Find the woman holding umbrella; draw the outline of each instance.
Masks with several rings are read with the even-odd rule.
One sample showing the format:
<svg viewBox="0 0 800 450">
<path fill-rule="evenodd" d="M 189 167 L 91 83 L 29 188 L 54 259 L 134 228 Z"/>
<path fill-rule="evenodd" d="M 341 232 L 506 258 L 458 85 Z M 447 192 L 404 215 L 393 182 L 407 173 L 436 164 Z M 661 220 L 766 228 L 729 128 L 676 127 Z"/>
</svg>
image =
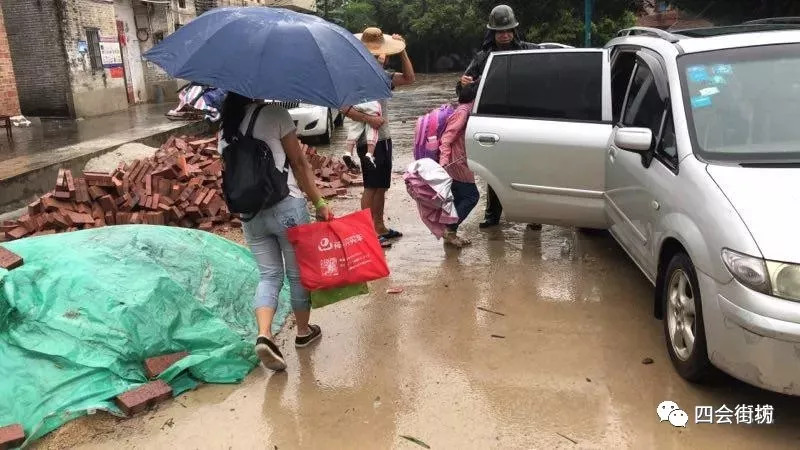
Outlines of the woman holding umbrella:
<svg viewBox="0 0 800 450">
<path fill-rule="evenodd" d="M 289 281 L 291 302 L 297 325 L 296 348 L 305 347 L 321 337 L 321 328 L 317 325 L 309 324 L 311 307 L 309 294 L 302 285 L 294 249 L 287 237 L 288 228 L 309 223 L 310 220 L 304 192 L 316 209 L 316 219 L 326 221 L 331 219 L 332 212 L 316 186 L 314 175 L 299 141 L 293 121 L 287 109 L 275 104 L 259 105 L 253 100 L 235 93 L 229 93 L 224 104 L 222 115 L 222 138 L 219 143 L 221 151 L 240 134 L 245 134 L 253 115 L 257 113 L 253 123 L 252 136 L 268 144 L 277 169 L 289 167 L 287 182 L 289 189 L 289 196 L 279 203 L 258 213 L 243 224 L 245 238 L 257 262 L 261 276 L 254 299 L 254 309 L 259 332 L 255 348 L 257 354 L 266 367 L 278 371 L 286 369 L 286 365 L 282 354 L 272 339 L 271 326 L 284 280 L 284 274 Z"/>
<path fill-rule="evenodd" d="M 317 17 L 278 8 L 236 8 L 213 9 L 182 27 L 144 55 L 174 77 L 213 86 L 229 92 L 223 111 L 221 148 L 237 133 L 245 131 L 256 110 L 253 99 L 296 101 L 339 109 L 346 106 L 391 97 L 390 85 L 383 70 L 361 42 L 346 30 Z M 289 196 L 279 203 L 256 214 L 245 226 L 245 235 L 259 266 L 261 279 L 255 294 L 254 308 L 258 326 L 256 352 L 266 367 L 277 371 L 287 368 L 282 354 L 271 338 L 270 328 L 285 272 L 290 282 L 291 298 L 298 326 L 295 346 L 304 348 L 322 336 L 320 327 L 309 324 L 310 313 L 309 294 L 302 286 L 293 248 L 286 238 L 286 229 L 309 221 L 303 191 L 315 206 L 318 220 L 330 220 L 331 212 L 320 196 L 296 135 L 293 121 L 286 110 L 276 105 L 262 106 L 255 120 L 253 137 L 268 143 L 277 169 L 283 171 L 286 160 L 290 169 L 288 176 Z"/>
</svg>

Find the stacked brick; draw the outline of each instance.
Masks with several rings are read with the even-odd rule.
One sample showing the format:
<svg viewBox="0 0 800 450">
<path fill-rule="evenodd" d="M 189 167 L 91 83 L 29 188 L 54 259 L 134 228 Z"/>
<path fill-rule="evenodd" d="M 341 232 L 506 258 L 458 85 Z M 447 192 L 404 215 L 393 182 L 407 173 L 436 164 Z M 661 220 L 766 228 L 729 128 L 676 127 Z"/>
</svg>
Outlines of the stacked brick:
<svg viewBox="0 0 800 450">
<path fill-rule="evenodd" d="M 191 140 L 185 137 L 172 137 L 150 158 L 121 164 L 112 173 L 86 172 L 76 178 L 70 170 L 60 170 L 53 190 L 29 205 L 27 213 L 18 219 L 0 223 L 0 242 L 35 236 L 113 225 L 143 224 L 177 226 L 211 231 L 217 227 L 241 227 L 241 220 L 230 212 L 224 200 L 222 188 L 223 162 L 217 150 L 216 138 Z M 343 163 L 318 154 L 310 147 L 305 153 L 317 176 L 317 183 L 324 197 L 329 198 L 347 194 L 347 186 L 361 184 L 360 177 L 349 173 Z"/>
<path fill-rule="evenodd" d="M 327 199 L 347 194 L 347 186 L 358 186 L 363 184 L 361 177 L 350 172 L 345 164 L 328 156 L 319 155 L 313 147 L 306 148 L 306 157 L 315 173 L 317 187 L 319 188 L 322 196 Z"/>
</svg>

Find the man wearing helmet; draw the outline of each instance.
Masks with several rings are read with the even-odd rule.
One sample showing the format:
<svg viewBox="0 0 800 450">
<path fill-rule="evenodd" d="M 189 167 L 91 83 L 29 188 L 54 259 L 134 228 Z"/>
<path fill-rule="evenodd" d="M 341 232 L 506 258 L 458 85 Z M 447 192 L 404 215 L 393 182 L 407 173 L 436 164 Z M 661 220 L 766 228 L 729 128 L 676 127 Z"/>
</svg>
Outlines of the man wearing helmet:
<svg viewBox="0 0 800 450">
<path fill-rule="evenodd" d="M 475 56 L 456 86 L 456 91 L 459 95 L 462 87 L 479 81 L 489 57 L 492 52 L 534 49 L 542 48 L 536 44 L 522 41 L 517 30 L 519 24 L 511 7 L 504 5 L 498 5 L 492 9 L 487 26 L 487 31 L 480 50 Z M 502 214 L 502 205 L 492 188 L 488 186 L 487 202 L 484 221 L 480 225 L 481 229 L 498 225 Z M 532 224 L 535 229 L 541 226 Z"/>
</svg>

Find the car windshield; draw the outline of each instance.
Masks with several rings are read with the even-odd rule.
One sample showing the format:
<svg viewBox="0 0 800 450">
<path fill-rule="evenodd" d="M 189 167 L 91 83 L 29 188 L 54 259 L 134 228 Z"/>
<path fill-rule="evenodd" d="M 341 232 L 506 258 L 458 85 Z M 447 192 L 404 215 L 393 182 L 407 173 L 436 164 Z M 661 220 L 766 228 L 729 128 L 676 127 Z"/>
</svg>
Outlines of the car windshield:
<svg viewBox="0 0 800 450">
<path fill-rule="evenodd" d="M 800 43 L 730 49 L 685 55 L 678 59 L 690 133 L 695 151 L 708 160 L 763 163 L 800 162 Z"/>
</svg>

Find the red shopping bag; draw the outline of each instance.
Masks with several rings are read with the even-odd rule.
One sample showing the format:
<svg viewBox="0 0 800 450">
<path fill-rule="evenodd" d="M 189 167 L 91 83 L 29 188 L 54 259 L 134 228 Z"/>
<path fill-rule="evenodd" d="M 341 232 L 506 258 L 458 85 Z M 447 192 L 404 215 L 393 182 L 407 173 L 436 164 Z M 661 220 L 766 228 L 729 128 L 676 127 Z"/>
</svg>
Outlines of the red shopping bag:
<svg viewBox="0 0 800 450">
<path fill-rule="evenodd" d="M 288 230 L 288 238 L 294 248 L 303 286 L 310 291 L 334 288 L 384 278 L 390 274 L 382 249 L 375 232 L 370 211 L 366 209 L 328 222 L 318 222 L 294 227 Z"/>
</svg>

